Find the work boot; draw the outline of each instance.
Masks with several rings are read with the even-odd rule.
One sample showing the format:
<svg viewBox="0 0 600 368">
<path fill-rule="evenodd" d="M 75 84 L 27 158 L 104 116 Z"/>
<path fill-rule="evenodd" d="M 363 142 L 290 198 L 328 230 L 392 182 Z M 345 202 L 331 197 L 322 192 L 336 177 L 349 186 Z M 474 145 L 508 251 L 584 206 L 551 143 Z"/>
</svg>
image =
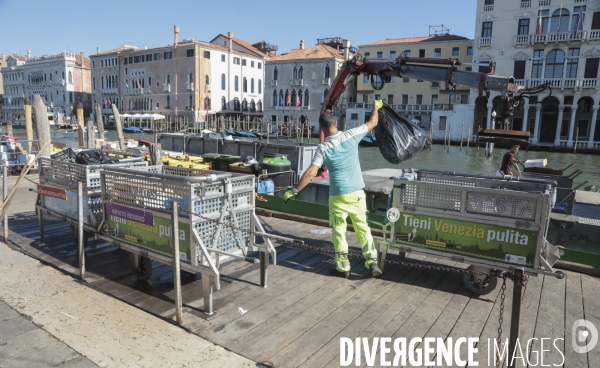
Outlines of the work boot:
<svg viewBox="0 0 600 368">
<path fill-rule="evenodd" d="M 340 277 L 345 279 L 349 278 L 350 272 L 348 271 L 340 271 L 335 268 L 331 268 L 328 273 L 332 276 Z"/>
<path fill-rule="evenodd" d="M 372 277 L 379 277 L 382 275 L 382 271 L 381 270 L 375 262 L 374 262 L 372 263 L 371 263 L 370 267 L 369 267 L 372 273 Z"/>
</svg>

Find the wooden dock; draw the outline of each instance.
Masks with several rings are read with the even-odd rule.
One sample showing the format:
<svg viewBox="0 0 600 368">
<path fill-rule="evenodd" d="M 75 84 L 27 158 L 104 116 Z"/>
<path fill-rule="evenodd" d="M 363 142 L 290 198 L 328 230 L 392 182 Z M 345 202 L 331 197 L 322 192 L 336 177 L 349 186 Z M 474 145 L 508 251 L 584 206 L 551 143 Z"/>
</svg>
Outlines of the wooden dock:
<svg viewBox="0 0 600 368">
<path fill-rule="evenodd" d="M 259 267 L 245 262 L 226 263 L 222 268 L 221 290 L 214 294 L 215 315 L 208 317 L 203 314 L 202 287 L 198 275 L 185 275 L 182 279 L 184 311 L 184 327 L 193 333 L 266 366 L 279 367 L 338 367 L 340 362 L 340 338 L 372 337 L 442 337 L 479 337 L 478 352 L 475 358 L 481 366 L 487 366 L 489 342 L 498 336 L 501 281 L 493 292 L 485 296 L 473 295 L 462 284 L 462 274 L 452 272 L 388 264 L 382 279 L 371 279 L 361 260 L 352 258 L 352 276 L 347 280 L 328 276 L 327 271 L 334 264 L 330 256 L 285 244 L 278 244 L 278 264 L 269 268 L 268 288 L 259 287 Z M 572 348 L 572 325 L 575 320 L 586 319 L 600 328 L 600 279 L 565 270 L 566 276 L 563 280 L 543 276 L 530 278 L 523 298 L 520 339 L 522 344 L 535 337 L 530 351 L 540 351 L 540 338 L 558 339 L 555 343 L 565 357 L 564 367 L 597 367 L 600 360 L 600 345 L 588 353 L 578 354 Z M 99 240 L 91 240 L 86 250 L 88 283 L 92 287 L 161 318 L 175 320 L 172 267 L 155 262 L 152 280 L 143 283 L 134 281 L 127 253 Z M 40 260 L 48 267 L 54 267 L 74 276 L 78 275 L 75 243 L 69 225 L 50 219 L 45 220 L 45 238 L 40 238 L 37 219 L 33 211 L 36 194 L 27 190 L 35 184 L 26 180 L 11 206 L 8 245 Z M 262 217 L 266 232 L 305 240 L 310 245 L 330 247 L 330 235 L 312 235 L 309 231 L 317 226 L 272 218 Z M 502 339 L 509 336 L 513 283 L 507 280 Z M 561 354 L 545 341 L 544 364 L 559 364 L 562 360 Z M 432 258 L 406 258 L 416 264 L 427 265 L 466 266 Z M 349 233 L 348 240 L 352 247 L 358 246 L 354 235 Z M 531 367 L 539 365 L 531 355 Z M 393 260 L 399 260 L 399 256 L 387 255 Z M 246 311 L 243 315 L 238 312 L 238 307 Z M 35 180 L 36 176 L 29 174 L 28 179 Z"/>
</svg>

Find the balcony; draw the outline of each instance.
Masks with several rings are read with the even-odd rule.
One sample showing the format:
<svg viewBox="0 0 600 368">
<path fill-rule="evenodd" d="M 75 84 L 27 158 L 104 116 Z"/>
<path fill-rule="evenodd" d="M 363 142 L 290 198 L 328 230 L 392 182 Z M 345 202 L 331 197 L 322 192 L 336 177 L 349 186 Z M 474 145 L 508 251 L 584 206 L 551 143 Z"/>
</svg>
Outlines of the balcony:
<svg viewBox="0 0 600 368">
<path fill-rule="evenodd" d="M 277 86 L 277 82 L 279 81 L 276 80 L 271 80 L 271 84 L 270 82 L 271 87 L 275 87 Z"/>
<path fill-rule="evenodd" d="M 291 79 L 290 83 L 292 87 L 293 86 L 301 86 L 299 87 L 303 86 L 303 79 Z"/>
<path fill-rule="evenodd" d="M 551 0 L 539 0 L 539 7 L 549 7 L 551 3 Z"/>
<path fill-rule="evenodd" d="M 520 8 L 523 9 L 527 9 L 531 8 L 531 1 L 521 1 L 521 3 Z"/>
<path fill-rule="evenodd" d="M 587 40 L 600 39 L 600 30 L 589 31 L 590 33 L 590 37 L 588 37 L 588 31 L 584 30 L 585 31 L 575 32 L 571 31 L 551 33 L 543 33 L 539 35 L 535 34 L 525 35 L 518 35 L 514 37 L 514 45 L 517 46 L 532 45 L 538 43 L 545 43 L 543 44 L 553 43 L 557 44 L 561 42 L 569 43 L 575 41 L 583 42 Z"/>
<path fill-rule="evenodd" d="M 552 88 L 560 88 L 561 90 L 568 89 L 576 89 L 578 86 L 578 79 L 574 78 L 544 78 L 542 79 L 529 79 L 527 84 L 529 88 L 536 87 L 545 84 L 550 83 Z"/>
<path fill-rule="evenodd" d="M 486 12 L 490 12 L 494 10 L 494 5 L 492 4 L 490 5 L 484 5 L 483 11 Z"/>
<path fill-rule="evenodd" d="M 481 37 L 483 38 L 479 38 L 478 43 L 479 47 L 488 47 L 492 46 L 493 42 L 493 38 L 491 37 Z"/>
<path fill-rule="evenodd" d="M 194 83 L 192 82 L 187 82 L 186 85 L 186 89 L 189 91 L 193 91 L 194 89 Z"/>
<path fill-rule="evenodd" d="M 526 84 L 526 80 L 524 79 L 515 79 L 514 84 L 519 86 L 523 86 L 523 88 Z"/>
<path fill-rule="evenodd" d="M 579 87 L 583 89 L 584 88 L 591 88 L 596 89 L 598 85 L 598 80 L 595 78 L 582 78 L 584 79 L 579 79 Z"/>
<path fill-rule="evenodd" d="M 164 92 L 170 92 L 171 88 L 171 85 L 166 83 L 162 85 L 164 86 Z"/>
<path fill-rule="evenodd" d="M 589 31 L 583 31 L 585 32 L 589 32 L 588 35 L 587 40 L 599 40 L 600 38 L 600 30 L 591 30 Z"/>
<path fill-rule="evenodd" d="M 530 35 L 516 35 L 514 39 L 514 44 L 515 46 L 524 45 L 529 45 L 530 43 Z"/>
<path fill-rule="evenodd" d="M 325 85 L 330 86 L 331 80 L 330 78 L 323 78 L 322 80 L 322 84 Z"/>
<path fill-rule="evenodd" d="M 211 85 L 207 85 L 206 84 L 205 89 L 207 92 L 211 92 Z"/>
<path fill-rule="evenodd" d="M 574 0 L 575 5 L 576 4 L 580 4 L 587 3 L 587 0 Z"/>
<path fill-rule="evenodd" d="M 144 93 L 144 88 L 127 88 L 124 93 L 124 94 L 131 95 L 139 95 Z"/>
</svg>

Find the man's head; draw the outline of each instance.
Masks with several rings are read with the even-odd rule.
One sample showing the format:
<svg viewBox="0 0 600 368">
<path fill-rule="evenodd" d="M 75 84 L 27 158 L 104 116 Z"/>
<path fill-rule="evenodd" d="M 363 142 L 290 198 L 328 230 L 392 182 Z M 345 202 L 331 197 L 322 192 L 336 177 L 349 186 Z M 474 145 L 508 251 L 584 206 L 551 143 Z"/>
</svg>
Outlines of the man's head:
<svg viewBox="0 0 600 368">
<path fill-rule="evenodd" d="M 321 113 L 319 117 L 319 124 L 323 131 L 327 132 L 334 128 L 337 128 L 337 122 L 329 111 L 328 111 Z"/>
<path fill-rule="evenodd" d="M 511 152 L 514 154 L 516 154 L 519 150 L 520 146 L 518 145 L 513 145 L 511 148 Z"/>
</svg>

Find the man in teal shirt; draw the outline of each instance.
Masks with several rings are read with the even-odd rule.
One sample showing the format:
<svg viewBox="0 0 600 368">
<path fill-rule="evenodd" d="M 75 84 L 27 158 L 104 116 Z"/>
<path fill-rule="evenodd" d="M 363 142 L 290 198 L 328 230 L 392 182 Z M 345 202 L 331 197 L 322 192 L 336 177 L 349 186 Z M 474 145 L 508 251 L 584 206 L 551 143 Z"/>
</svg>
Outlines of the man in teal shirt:
<svg viewBox="0 0 600 368">
<path fill-rule="evenodd" d="M 345 278 L 349 278 L 350 264 L 347 257 L 348 247 L 345 236 L 347 224 L 345 219 L 350 216 L 358 240 L 362 248 L 362 254 L 366 258 L 365 267 L 370 270 L 375 278 L 382 273 L 376 262 L 377 254 L 366 218 L 367 213 L 363 179 L 360 166 L 358 152 L 358 145 L 362 138 L 378 125 L 378 111 L 382 106 L 382 101 L 378 100 L 374 104 L 374 108 L 369 121 L 359 127 L 342 132 L 337 130 L 337 124 L 330 112 L 322 113 L 319 119 L 319 124 L 325 135 L 325 141 L 317 147 L 311 166 L 305 171 L 297 185 L 286 192 L 283 197 L 286 203 L 308 184 L 323 164 L 328 168 L 330 176 L 329 203 L 329 223 L 332 229 L 332 238 L 336 254 L 335 258 L 336 268 L 330 270 L 330 274 Z"/>
</svg>

